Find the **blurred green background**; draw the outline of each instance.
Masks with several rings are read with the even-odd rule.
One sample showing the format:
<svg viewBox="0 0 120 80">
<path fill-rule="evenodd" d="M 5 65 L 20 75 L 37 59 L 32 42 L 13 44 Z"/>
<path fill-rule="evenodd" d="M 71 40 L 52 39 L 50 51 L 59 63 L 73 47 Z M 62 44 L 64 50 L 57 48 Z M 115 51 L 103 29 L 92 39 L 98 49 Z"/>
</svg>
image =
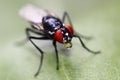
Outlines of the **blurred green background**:
<svg viewBox="0 0 120 80">
<path fill-rule="evenodd" d="M 8 1 L 4 0 L 0 0 L 0 54 L 0 80 L 120 80 L 120 35 L 119 37 L 120 31 L 120 0 L 10 0 Z M 26 37 L 25 32 L 25 28 L 29 26 L 29 24 L 18 15 L 18 12 L 21 7 L 27 3 L 31 3 L 36 4 L 43 8 L 47 9 L 57 14 L 58 14 L 61 18 L 64 11 L 67 11 L 71 17 L 73 23 L 76 31 L 87 36 L 91 36 L 94 38 L 91 40 L 84 40 L 85 43 L 90 49 L 95 50 L 101 50 L 102 54 L 94 55 L 88 52 L 84 49 L 82 48 L 77 39 L 73 39 L 73 46 L 68 53 L 71 55 L 67 56 L 65 54 L 66 52 L 64 52 L 60 51 L 60 70 L 56 72 L 56 65 L 54 53 L 54 49 L 52 47 L 48 47 L 45 49 L 46 44 L 40 44 L 43 49 L 44 49 L 45 53 L 44 63 L 40 74 L 37 78 L 34 77 L 34 73 L 35 73 L 38 67 L 39 63 L 39 53 L 29 42 L 22 46 L 16 46 L 16 43 L 20 41 Z"/>
</svg>

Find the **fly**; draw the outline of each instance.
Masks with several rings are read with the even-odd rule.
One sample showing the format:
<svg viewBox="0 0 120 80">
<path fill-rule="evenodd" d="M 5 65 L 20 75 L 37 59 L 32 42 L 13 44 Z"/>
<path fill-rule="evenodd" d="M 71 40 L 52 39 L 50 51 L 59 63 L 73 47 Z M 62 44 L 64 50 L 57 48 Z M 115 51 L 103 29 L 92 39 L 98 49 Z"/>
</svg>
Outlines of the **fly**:
<svg viewBox="0 0 120 80">
<path fill-rule="evenodd" d="M 79 34 L 75 31 L 74 31 L 72 23 L 70 17 L 67 12 L 64 12 L 62 19 L 60 19 L 57 15 L 46 10 L 41 9 L 36 6 L 35 6 L 31 4 L 29 4 L 25 5 L 19 12 L 19 15 L 30 23 L 31 27 L 32 28 L 26 28 L 26 32 L 27 38 L 41 54 L 40 62 L 39 67 L 36 73 L 35 74 L 36 77 L 39 73 L 42 66 L 44 54 L 43 50 L 42 50 L 32 41 L 33 39 L 38 40 L 51 40 L 55 49 L 56 59 L 56 64 L 57 62 L 56 69 L 59 70 L 59 59 L 57 47 L 56 42 L 63 44 L 65 48 L 71 48 L 72 46 L 72 38 L 78 38 L 80 42 L 81 43 L 83 48 L 87 50 L 87 51 L 92 53 L 95 54 L 100 53 L 100 51 L 93 51 L 86 47 L 86 46 L 83 42 L 81 38 L 86 38 L 86 37 L 78 35 Z M 30 35 L 30 33 L 36 33 L 34 34 L 39 35 L 42 37 L 38 37 Z M 64 24 L 65 19 L 66 17 L 69 23 L 69 25 Z"/>
</svg>

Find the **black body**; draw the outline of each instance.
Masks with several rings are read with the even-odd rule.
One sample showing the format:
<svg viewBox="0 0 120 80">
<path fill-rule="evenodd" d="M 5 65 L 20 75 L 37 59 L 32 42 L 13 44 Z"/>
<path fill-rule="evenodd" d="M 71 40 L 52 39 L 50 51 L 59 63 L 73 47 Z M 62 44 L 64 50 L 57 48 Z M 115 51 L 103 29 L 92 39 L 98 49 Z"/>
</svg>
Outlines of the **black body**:
<svg viewBox="0 0 120 80">
<path fill-rule="evenodd" d="M 62 30 L 64 39 L 67 41 L 65 42 L 70 42 L 72 38 L 72 36 L 71 36 L 69 31 L 64 27 L 66 26 L 63 26 L 63 24 L 60 19 L 57 18 L 52 16 L 44 16 L 42 20 L 42 24 L 43 24 L 44 31 L 49 38 L 54 39 L 54 36 L 57 30 L 60 30 L 58 29 Z M 64 35 L 67 33 L 68 33 L 68 35 Z M 68 38 L 69 36 L 69 40 Z"/>
</svg>

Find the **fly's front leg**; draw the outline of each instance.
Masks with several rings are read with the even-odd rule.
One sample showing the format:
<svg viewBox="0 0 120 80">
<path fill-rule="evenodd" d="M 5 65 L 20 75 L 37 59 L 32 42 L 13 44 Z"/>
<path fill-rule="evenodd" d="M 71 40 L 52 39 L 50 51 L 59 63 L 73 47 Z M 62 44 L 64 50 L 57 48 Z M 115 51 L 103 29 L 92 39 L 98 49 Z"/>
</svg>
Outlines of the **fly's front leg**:
<svg viewBox="0 0 120 80">
<path fill-rule="evenodd" d="M 101 52 L 99 51 L 93 51 L 86 47 L 86 46 L 80 37 L 81 36 L 76 35 L 72 36 L 78 38 L 81 43 L 83 48 L 87 50 L 89 52 L 94 53 L 92 54 L 97 54 Z"/>
<path fill-rule="evenodd" d="M 68 22 L 70 25 L 71 26 L 73 27 L 73 30 L 74 28 L 70 17 L 69 14 L 66 12 L 64 12 L 62 19 L 63 24 L 64 23 L 66 18 L 67 18 Z M 76 34 L 80 36 L 81 38 L 89 40 L 93 38 L 91 37 L 85 36 L 75 31 L 74 30 L 75 33 Z"/>
<path fill-rule="evenodd" d="M 57 41 L 53 40 L 53 45 L 55 49 L 56 56 L 56 60 L 57 66 L 56 64 L 56 69 L 59 70 L 59 59 L 57 47 L 56 42 Z"/>
</svg>

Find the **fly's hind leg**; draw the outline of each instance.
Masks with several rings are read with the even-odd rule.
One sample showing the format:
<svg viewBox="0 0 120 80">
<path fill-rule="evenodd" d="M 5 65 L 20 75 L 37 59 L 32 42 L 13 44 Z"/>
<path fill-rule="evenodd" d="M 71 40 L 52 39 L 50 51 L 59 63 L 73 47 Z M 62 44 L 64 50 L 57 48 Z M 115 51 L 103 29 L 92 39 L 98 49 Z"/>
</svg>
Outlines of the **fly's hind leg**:
<svg viewBox="0 0 120 80">
<path fill-rule="evenodd" d="M 44 34 L 38 34 L 43 36 L 42 37 L 38 37 L 32 36 L 31 37 L 30 32 L 37 33 L 35 31 L 29 28 L 27 28 L 26 30 L 26 34 L 29 41 L 30 39 L 30 41 L 34 46 L 40 53 L 41 54 L 40 58 L 40 62 L 39 67 L 37 71 L 34 76 L 36 77 L 39 73 L 41 69 L 43 61 L 44 53 L 32 40 L 34 39 L 39 40 L 48 40 L 49 38 L 45 36 L 42 35 Z"/>
</svg>

